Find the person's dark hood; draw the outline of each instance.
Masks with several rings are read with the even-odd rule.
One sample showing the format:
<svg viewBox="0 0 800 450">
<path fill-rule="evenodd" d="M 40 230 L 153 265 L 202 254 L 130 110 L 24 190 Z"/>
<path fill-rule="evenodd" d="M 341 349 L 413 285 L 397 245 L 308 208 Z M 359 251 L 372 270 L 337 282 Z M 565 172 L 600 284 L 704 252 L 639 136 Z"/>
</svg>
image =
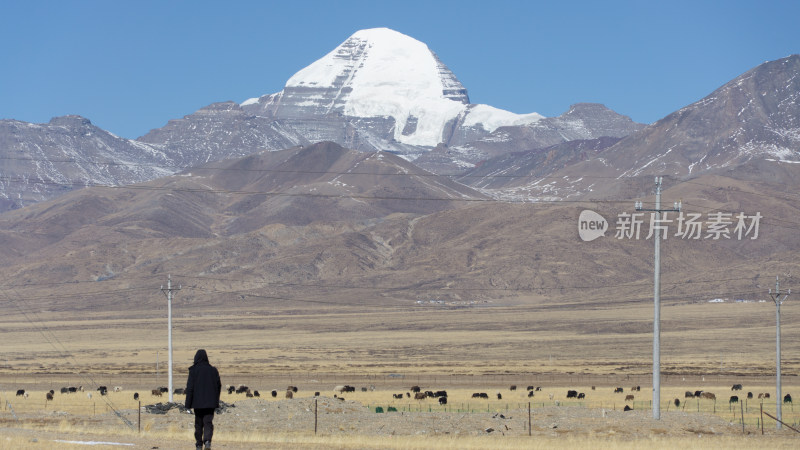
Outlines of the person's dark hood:
<svg viewBox="0 0 800 450">
<path fill-rule="evenodd" d="M 196 353 L 194 357 L 194 364 L 192 365 L 197 365 L 202 362 L 206 362 L 207 363 L 209 362 L 207 354 L 205 350 L 201 349 L 196 352 Z"/>
</svg>

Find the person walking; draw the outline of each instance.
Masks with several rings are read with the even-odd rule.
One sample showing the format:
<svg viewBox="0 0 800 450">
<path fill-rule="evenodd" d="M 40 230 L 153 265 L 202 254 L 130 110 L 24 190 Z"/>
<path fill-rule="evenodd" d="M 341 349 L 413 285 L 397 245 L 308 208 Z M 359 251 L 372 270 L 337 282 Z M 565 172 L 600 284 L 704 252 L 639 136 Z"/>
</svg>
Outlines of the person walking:
<svg viewBox="0 0 800 450">
<path fill-rule="evenodd" d="M 205 349 L 199 349 L 194 356 L 194 364 L 190 367 L 185 392 L 186 397 L 185 408 L 194 410 L 195 420 L 195 438 L 197 450 L 210 449 L 214 430 L 213 421 L 215 409 L 219 407 L 219 402 L 221 391 L 221 382 L 218 370 L 210 363 Z"/>
</svg>

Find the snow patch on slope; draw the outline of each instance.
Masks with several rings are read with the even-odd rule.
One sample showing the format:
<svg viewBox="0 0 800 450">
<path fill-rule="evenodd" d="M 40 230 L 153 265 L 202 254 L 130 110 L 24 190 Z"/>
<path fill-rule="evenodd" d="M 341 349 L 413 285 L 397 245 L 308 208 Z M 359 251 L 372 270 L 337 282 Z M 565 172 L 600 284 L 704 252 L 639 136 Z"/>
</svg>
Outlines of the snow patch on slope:
<svg viewBox="0 0 800 450">
<path fill-rule="evenodd" d="M 521 114 L 517 114 L 487 105 L 482 104 L 478 104 L 471 107 L 464 121 L 464 126 L 477 126 L 479 123 L 487 132 L 492 132 L 502 126 L 516 126 L 525 125 L 537 122 L 545 117 L 537 113 Z"/>
</svg>

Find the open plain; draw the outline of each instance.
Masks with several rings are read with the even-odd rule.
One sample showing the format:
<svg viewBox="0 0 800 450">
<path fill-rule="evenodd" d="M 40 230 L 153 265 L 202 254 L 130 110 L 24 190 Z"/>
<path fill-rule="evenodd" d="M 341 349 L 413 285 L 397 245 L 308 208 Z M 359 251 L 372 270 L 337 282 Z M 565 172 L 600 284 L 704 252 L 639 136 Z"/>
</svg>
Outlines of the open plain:
<svg viewBox="0 0 800 450">
<path fill-rule="evenodd" d="M 662 310 L 662 420 L 651 419 L 652 303 L 553 305 L 530 297 L 466 305 L 438 303 L 309 309 L 296 307 L 244 308 L 246 315 L 178 307 L 173 310 L 174 388 L 183 387 L 194 350 L 205 347 L 226 385 L 246 385 L 260 397 L 223 393 L 223 401 L 234 406 L 218 414 L 216 448 L 597 448 L 711 448 L 796 447 L 800 435 L 761 415 L 761 410 L 775 416 L 775 339 L 774 306 L 770 303 L 667 303 Z M 0 437 L 14 448 L 61 448 L 106 442 L 110 449 L 123 442 L 139 448 L 182 448 L 191 443 L 191 416 L 173 409 L 166 414 L 139 413 L 139 407 L 167 401 L 167 396 L 153 397 L 151 390 L 168 385 L 167 320 L 157 312 L 146 318 L 123 312 L 35 312 L 21 308 L 0 319 L 5 349 L 0 366 L 2 402 Z M 789 302 L 783 311 L 782 394 L 800 395 L 797 313 Z M 415 384 L 426 390 L 448 390 L 448 404 L 440 405 L 436 399 L 415 400 L 407 394 Z M 800 424 L 800 409 L 787 402 L 783 408 L 783 421 L 792 426 Z M 716 400 L 685 398 L 685 391 L 715 392 Z M 583 400 L 565 398 L 570 388 L 586 394 Z M 335 385 L 356 386 L 356 392 L 336 393 Z M 83 387 L 83 392 L 61 394 L 61 387 Z M 299 388 L 291 400 L 284 397 L 288 385 Z M 113 390 L 103 397 L 95 390 L 102 385 Z M 477 391 L 487 393 L 488 399 L 472 398 Z M 45 399 L 48 390 L 55 390 L 52 402 Z M 732 384 L 743 384 L 742 391 L 731 391 Z M 28 397 L 14 395 L 19 388 L 27 391 Z M 529 397 L 527 386 L 541 387 Z M 729 403 L 730 395 L 737 395 L 741 403 Z M 771 393 L 771 399 L 758 400 L 762 393 Z M 528 430 L 528 404 L 532 412 Z"/>
</svg>

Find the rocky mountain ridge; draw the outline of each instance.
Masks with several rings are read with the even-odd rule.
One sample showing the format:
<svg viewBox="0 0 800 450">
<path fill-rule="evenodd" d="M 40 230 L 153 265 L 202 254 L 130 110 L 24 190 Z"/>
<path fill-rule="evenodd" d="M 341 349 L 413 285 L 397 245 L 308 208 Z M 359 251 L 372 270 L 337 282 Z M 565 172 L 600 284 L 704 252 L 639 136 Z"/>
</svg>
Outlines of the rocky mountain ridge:
<svg viewBox="0 0 800 450">
<path fill-rule="evenodd" d="M 642 176 L 668 175 L 679 180 L 688 180 L 704 174 L 727 174 L 749 170 L 743 167 L 758 167 L 767 174 L 786 174 L 776 166 L 800 163 L 800 81 L 800 54 L 764 63 L 727 83 L 706 97 L 671 114 L 653 124 L 623 137 L 618 143 L 585 155 L 585 159 L 566 165 L 538 165 L 537 170 L 540 175 L 521 178 L 514 184 L 515 196 L 533 198 L 603 198 L 616 190 L 619 184 Z M 498 174 L 514 170 L 518 163 L 507 157 L 502 164 L 498 160 L 487 160 L 482 164 L 494 167 Z M 775 179 L 795 186 L 796 179 Z"/>
<path fill-rule="evenodd" d="M 644 126 L 599 105 L 576 105 L 559 118 L 545 118 L 535 113 L 519 115 L 485 105 L 470 104 L 467 90 L 436 54 L 423 43 L 390 29 L 360 30 L 327 55 L 298 72 L 288 80 L 284 90 L 240 103 L 216 102 L 134 140 L 123 139 L 92 126 L 88 119 L 72 116 L 54 118 L 51 124 L 29 124 L 12 120 L 0 120 L 0 153 L 4 178 L 0 184 L 0 211 L 23 207 L 81 186 L 126 184 L 146 181 L 208 162 L 240 157 L 264 150 L 278 150 L 325 141 L 336 142 L 344 147 L 368 152 L 390 151 L 434 173 L 459 174 L 491 157 L 527 148 L 537 148 L 574 139 L 589 139 L 608 135 L 622 137 Z M 31 161 L 20 165 L 20 159 Z"/>
<path fill-rule="evenodd" d="M 633 210 L 633 194 L 642 193 L 645 201 L 652 200 L 652 177 L 630 178 L 624 201 L 588 201 L 514 202 L 494 200 L 445 176 L 432 174 L 391 153 L 368 153 L 345 149 L 333 143 L 321 143 L 209 164 L 145 183 L 118 188 L 92 187 L 0 215 L 0 275 L 16 281 L 11 289 L 40 309 L 81 311 L 148 308 L 164 301 L 157 289 L 134 302 L 129 301 L 140 281 L 169 274 L 185 283 L 181 299 L 195 311 L 221 310 L 236 305 L 254 310 L 382 303 L 412 305 L 433 300 L 470 307 L 491 300 L 495 306 L 522 297 L 534 302 L 571 292 L 571 287 L 594 286 L 592 293 L 573 301 L 599 307 L 608 302 L 647 300 L 653 286 L 641 281 L 652 277 L 652 240 L 646 239 L 646 227 L 638 239 L 615 237 L 616 216 Z M 667 176 L 664 200 L 683 199 L 685 211 L 708 217 L 709 212 L 761 214 L 758 238 L 687 239 L 671 235 L 664 246 L 664 302 L 702 301 L 714 298 L 751 298 L 777 273 L 792 273 L 798 269 L 794 256 L 800 244 L 795 220 L 798 212 L 796 195 L 779 182 L 740 180 L 738 174 L 727 176 L 706 174 L 685 183 Z M 579 212 L 590 208 L 609 221 L 610 232 L 595 241 L 582 243 L 577 234 Z M 799 177 L 800 166 L 787 164 L 785 177 Z M 86 289 L 110 290 L 109 295 L 85 297 Z M 750 274 L 731 280 L 731 273 Z M 693 280 L 704 283 L 698 292 Z"/>
<path fill-rule="evenodd" d="M 95 126 L 88 119 L 78 116 L 64 116 L 53 118 L 48 124 L 35 124 L 13 120 L 0 120 L 0 211 L 15 209 L 58 196 L 73 189 L 99 184 L 113 186 L 125 185 L 165 176 L 174 172 L 176 163 L 169 154 L 156 147 L 138 141 L 121 138 Z"/>
</svg>

